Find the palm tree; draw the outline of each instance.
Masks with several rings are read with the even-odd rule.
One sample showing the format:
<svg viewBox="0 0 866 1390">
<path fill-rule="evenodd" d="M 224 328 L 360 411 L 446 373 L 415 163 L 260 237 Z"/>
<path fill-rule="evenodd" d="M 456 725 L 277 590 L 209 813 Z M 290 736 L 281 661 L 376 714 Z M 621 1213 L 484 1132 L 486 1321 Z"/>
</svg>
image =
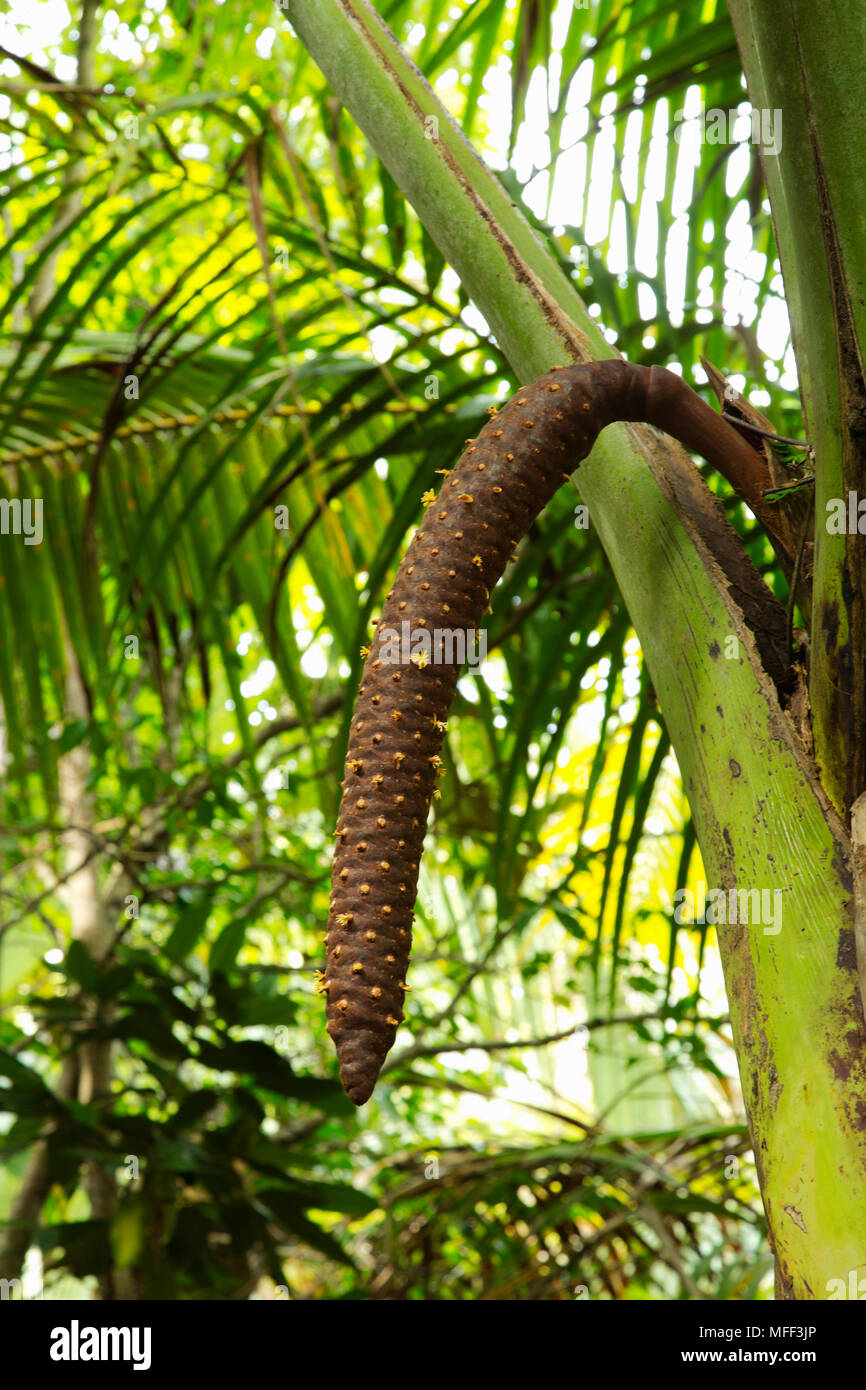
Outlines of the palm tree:
<svg viewBox="0 0 866 1390">
<path fill-rule="evenodd" d="M 866 16 L 851 13 L 841 24 L 794 4 L 781 23 L 775 6 L 734 4 L 731 8 L 754 108 L 761 113 L 762 153 L 783 266 L 800 287 L 791 297 L 805 420 L 815 459 L 814 564 L 809 556 L 811 631 L 808 663 L 792 692 L 779 687 L 761 639 L 772 619 L 772 595 L 755 611 L 742 566 L 714 543 L 713 524 L 694 504 L 687 457 L 624 431 L 603 444 L 577 478 L 642 645 L 682 772 L 708 875 L 721 888 L 772 889 L 785 894 L 785 929 L 748 933 L 729 924 L 719 932 L 740 1070 L 777 1268 L 777 1289 L 785 1297 L 821 1297 L 858 1266 L 863 1227 L 864 1171 L 858 1097 L 862 1096 L 864 1015 L 857 967 L 859 798 L 866 787 L 866 763 L 860 746 L 866 691 L 861 631 L 863 551 L 857 526 L 825 527 L 835 498 L 850 498 L 864 472 L 860 419 L 864 390 L 858 327 L 863 271 L 862 205 L 850 192 L 848 155 L 856 141 L 854 122 L 837 119 L 840 77 L 866 33 Z M 518 376 L 531 379 L 556 361 L 608 357 L 609 349 L 574 291 L 409 64 L 372 8 L 321 5 L 292 15 L 300 37 L 364 129 L 487 320 Z M 719 662 L 722 642 L 736 638 L 736 659 Z M 802 563 L 809 532 L 801 522 L 802 542 L 787 558 Z"/>
<path fill-rule="evenodd" d="M 436 834 L 444 860 L 422 883 L 416 999 L 430 993 L 389 1076 L 418 1092 L 496 1090 L 476 1058 L 470 1082 L 454 1061 L 476 1044 L 495 1060 L 525 1041 L 538 1145 L 476 1166 L 456 1144 L 423 1247 L 453 1250 L 455 1192 L 514 1202 L 527 1174 L 583 1284 L 611 1297 L 644 1277 L 660 1296 L 754 1296 L 761 1265 L 727 1238 L 735 1219 L 754 1224 L 722 1010 L 700 1004 L 698 980 L 713 960 L 707 925 L 672 920 L 673 893 L 696 883 L 784 892 L 781 932 L 718 928 L 734 1041 L 781 1296 L 822 1299 L 860 1263 L 862 1016 L 855 950 L 857 863 L 848 826 L 863 787 L 858 533 L 826 530 L 827 502 L 856 490 L 859 455 L 859 150 L 850 109 L 865 21 L 758 3 L 696 17 L 649 0 L 573 7 L 567 22 L 549 4 L 389 5 L 386 25 L 369 4 L 319 0 L 275 21 L 277 63 L 241 53 L 229 5 L 157 49 L 129 90 L 94 46 L 95 4 L 84 6 L 73 84 L 20 56 L 2 84 L 31 129 L 6 124 L 16 155 L 3 193 L 5 317 L 0 598 L 4 991 L 30 1011 L 3 1024 L 13 1198 L 0 1277 L 16 1276 L 27 1246 L 66 1250 L 64 1268 L 98 1277 L 104 1297 L 242 1295 L 268 1275 L 278 1287 L 297 1241 L 334 1260 L 345 1251 L 309 1210 L 369 1218 L 374 1206 L 352 1183 L 342 1138 L 350 1116 L 334 1082 L 313 984 L 341 762 L 366 636 L 431 481 L 504 394 L 555 364 L 627 356 L 713 385 L 782 498 L 745 509 L 742 489 L 698 471 L 682 449 L 646 430 L 613 425 L 535 530 L 493 603 L 497 681 L 461 686 Z M 539 1042 L 573 1029 L 573 999 L 587 1000 L 595 1114 Z M 803 408 L 764 351 L 753 323 L 780 303 L 780 256 Z M 737 322 L 721 280 L 736 231 L 747 240 L 755 314 Z M 699 112 L 736 112 L 744 68 L 761 141 L 716 141 Z M 525 1235 L 506 1227 L 515 1255 L 465 1277 L 472 1292 L 522 1276 Z M 781 678 L 768 668 L 766 633 L 780 628 L 796 658 Z M 524 140 L 542 103 L 551 153 L 536 168 Z M 389 1190 L 410 1231 L 415 1187 L 398 1165 Z M 42 501 L 42 545 L 24 545 L 26 501 Z M 795 470 L 773 434 L 809 440 L 808 464 Z M 700 130 L 690 192 L 677 155 Z M 665 950 L 654 973 L 630 947 L 659 940 Z M 512 115 L 500 131 L 490 102 L 505 84 Z M 412 1282 L 392 1261 L 382 1297 Z M 574 728 L 572 710 L 594 701 L 594 723 Z M 229 1076 L 246 1077 L 256 1103 L 245 1106 Z M 475 152 L 486 133 L 497 174 Z"/>
</svg>

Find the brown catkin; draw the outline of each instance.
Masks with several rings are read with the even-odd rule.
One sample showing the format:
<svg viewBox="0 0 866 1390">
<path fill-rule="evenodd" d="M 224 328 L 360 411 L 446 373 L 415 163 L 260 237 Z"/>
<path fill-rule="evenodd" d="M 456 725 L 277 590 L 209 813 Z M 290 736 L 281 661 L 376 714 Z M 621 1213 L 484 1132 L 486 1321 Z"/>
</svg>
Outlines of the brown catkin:
<svg viewBox="0 0 866 1390">
<path fill-rule="evenodd" d="M 493 590 L 515 548 L 543 508 L 591 448 L 601 428 L 615 420 L 645 420 L 679 437 L 729 476 L 731 451 L 748 447 L 677 375 L 616 360 L 554 369 L 514 394 L 471 442 L 436 496 L 425 495 L 428 511 L 410 545 L 387 598 L 366 661 L 350 732 L 336 842 L 322 990 L 327 994 L 327 1028 L 336 1046 L 344 1088 L 358 1106 L 368 1099 L 403 1014 L 418 871 L 446 721 L 459 674 L 458 651 L 445 649 L 438 660 L 402 660 L 397 648 L 406 623 L 411 653 L 419 632 L 477 633 Z M 751 453 L 743 455 L 743 466 L 755 463 Z"/>
</svg>

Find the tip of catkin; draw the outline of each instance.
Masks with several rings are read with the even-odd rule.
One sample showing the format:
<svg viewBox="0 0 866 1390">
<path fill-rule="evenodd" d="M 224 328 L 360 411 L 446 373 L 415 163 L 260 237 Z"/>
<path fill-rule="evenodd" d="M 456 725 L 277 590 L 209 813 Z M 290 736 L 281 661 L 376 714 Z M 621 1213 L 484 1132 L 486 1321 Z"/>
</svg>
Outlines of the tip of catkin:
<svg viewBox="0 0 866 1390">
<path fill-rule="evenodd" d="M 357 1085 L 350 1085 L 345 1079 L 341 1070 L 341 1078 L 347 1095 L 356 1107 L 361 1107 L 368 1101 L 375 1087 L 375 1081 L 371 1082 L 358 1083 Z"/>
<path fill-rule="evenodd" d="M 349 1036 L 337 1043 L 340 1079 L 346 1093 L 352 1102 L 359 1107 L 368 1101 L 374 1089 L 384 1057 L 380 1056 L 379 1039 L 373 1032 L 365 1030 L 357 1034 Z"/>
</svg>

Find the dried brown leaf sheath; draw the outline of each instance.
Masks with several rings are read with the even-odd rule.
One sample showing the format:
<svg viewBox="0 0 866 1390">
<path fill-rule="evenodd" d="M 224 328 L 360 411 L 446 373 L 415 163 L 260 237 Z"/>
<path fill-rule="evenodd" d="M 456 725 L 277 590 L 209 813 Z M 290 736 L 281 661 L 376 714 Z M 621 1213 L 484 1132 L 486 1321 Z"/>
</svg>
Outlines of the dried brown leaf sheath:
<svg viewBox="0 0 866 1390">
<path fill-rule="evenodd" d="M 385 604 L 365 667 L 350 732 L 334 859 L 323 990 L 327 996 L 327 1027 L 338 1052 L 341 1081 L 357 1106 L 367 1101 L 401 1022 L 419 864 L 446 719 L 460 670 L 456 663 L 394 664 L 385 645 L 389 628 L 476 632 L 492 591 L 517 543 L 565 479 L 589 452 L 601 428 L 616 420 L 642 420 L 660 426 L 706 456 L 747 497 L 763 480 L 746 474 L 757 458 L 751 450 L 732 462 L 739 436 L 677 376 L 660 368 L 645 368 L 617 360 L 553 370 L 515 393 L 469 446 L 433 501 L 407 552 Z"/>
</svg>

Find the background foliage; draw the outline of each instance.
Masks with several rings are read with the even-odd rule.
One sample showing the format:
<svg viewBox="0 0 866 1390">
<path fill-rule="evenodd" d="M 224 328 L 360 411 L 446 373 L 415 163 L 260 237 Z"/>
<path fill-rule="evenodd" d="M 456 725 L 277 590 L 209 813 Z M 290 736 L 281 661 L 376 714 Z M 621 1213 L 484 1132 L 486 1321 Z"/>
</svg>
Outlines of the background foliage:
<svg viewBox="0 0 866 1390">
<path fill-rule="evenodd" d="M 2 353 L 0 497 L 44 499 L 44 543 L 0 537 L 0 920 L 3 1214 L 41 1151 L 49 1169 L 27 1269 L 55 1295 L 199 1298 L 749 1298 L 768 1293 L 768 1261 L 712 929 L 674 926 L 673 892 L 702 877 L 686 800 L 637 642 L 595 536 L 575 524 L 575 494 L 563 488 L 495 592 L 485 667 L 461 681 L 420 891 L 408 1020 L 374 1099 L 360 1117 L 342 1095 L 315 991 L 340 773 L 364 642 L 429 487 L 515 382 L 485 322 L 274 6 L 126 1 L 65 14 L 48 4 L 12 7 L 0 35 Z M 799 431 L 780 280 L 760 170 L 741 123 L 723 144 L 675 134 L 702 106 L 735 112 L 745 99 L 733 35 L 722 3 L 411 0 L 378 8 L 561 261 L 619 349 L 634 361 L 671 365 L 700 386 L 704 354 L 791 436 Z M 113 944 L 103 961 L 70 943 L 69 828 L 84 835 Z M 63 1060 L 112 1041 L 112 1085 L 86 1102 L 57 1086 Z M 730 512 L 762 570 L 773 569 L 767 544 L 734 498 Z M 85 795 L 73 816 L 64 794 L 64 768 L 85 762 Z M 111 1197 L 94 1203 L 94 1171 Z"/>
</svg>

